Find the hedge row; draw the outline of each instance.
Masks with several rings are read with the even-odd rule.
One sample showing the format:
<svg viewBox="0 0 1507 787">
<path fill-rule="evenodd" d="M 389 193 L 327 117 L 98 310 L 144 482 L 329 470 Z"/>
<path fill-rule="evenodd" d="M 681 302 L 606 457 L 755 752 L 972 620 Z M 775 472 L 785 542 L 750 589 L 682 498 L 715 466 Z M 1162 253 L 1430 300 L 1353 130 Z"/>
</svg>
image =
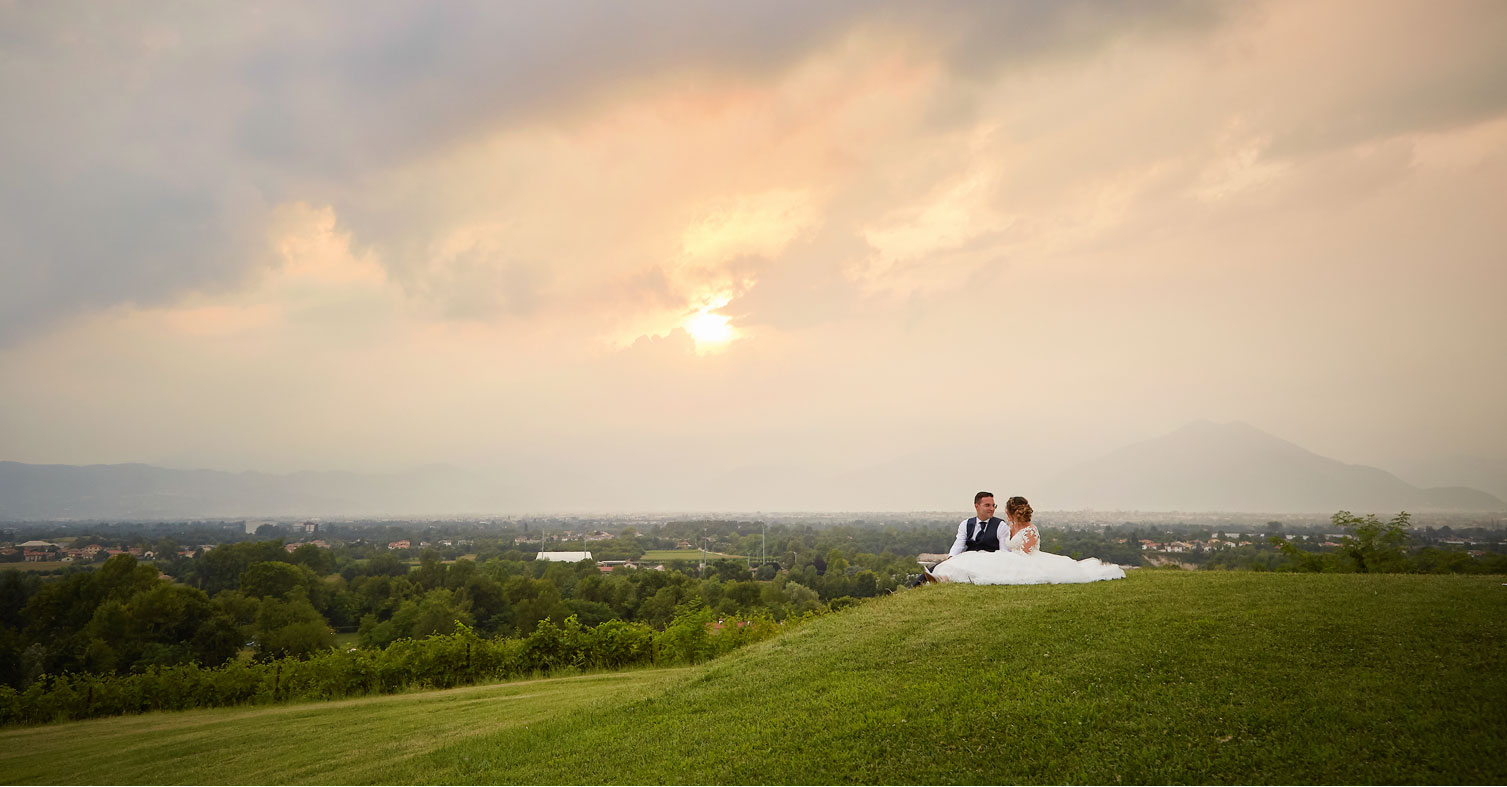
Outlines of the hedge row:
<svg viewBox="0 0 1507 787">
<path fill-rule="evenodd" d="M 259 663 L 231 663 L 214 669 L 190 665 L 155 667 L 143 673 L 99 675 L 78 673 L 44 676 L 22 692 L 0 685 L 0 726 L 34 724 L 145 712 L 345 698 L 422 689 L 436 689 L 549 674 L 565 670 L 610 670 L 649 665 L 668 666 L 698 663 L 775 634 L 782 627 L 766 617 L 724 626 L 712 626 L 709 610 L 684 611 L 661 633 L 642 623 L 610 621 L 592 628 L 582 627 L 573 615 L 559 628 L 546 619 L 526 638 L 483 638 L 462 624 L 455 634 L 400 640 L 381 650 L 332 650 L 303 660 L 283 659 Z"/>
</svg>

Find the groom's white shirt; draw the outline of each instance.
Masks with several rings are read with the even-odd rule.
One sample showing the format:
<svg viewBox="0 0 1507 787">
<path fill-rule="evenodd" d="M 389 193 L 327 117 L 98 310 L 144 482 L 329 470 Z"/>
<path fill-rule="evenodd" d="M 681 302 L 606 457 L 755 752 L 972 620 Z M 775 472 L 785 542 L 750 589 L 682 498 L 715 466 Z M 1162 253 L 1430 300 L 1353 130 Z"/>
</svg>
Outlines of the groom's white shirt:
<svg viewBox="0 0 1507 787">
<path fill-rule="evenodd" d="M 954 543 L 949 551 L 949 557 L 953 557 L 963 553 L 966 549 L 966 544 L 968 524 L 970 520 L 974 520 L 977 518 L 969 518 L 961 521 L 958 527 L 957 535 Z M 1001 539 L 1001 549 L 1005 548 L 1003 539 Z M 1001 525 L 1006 525 L 1002 519 Z"/>
</svg>

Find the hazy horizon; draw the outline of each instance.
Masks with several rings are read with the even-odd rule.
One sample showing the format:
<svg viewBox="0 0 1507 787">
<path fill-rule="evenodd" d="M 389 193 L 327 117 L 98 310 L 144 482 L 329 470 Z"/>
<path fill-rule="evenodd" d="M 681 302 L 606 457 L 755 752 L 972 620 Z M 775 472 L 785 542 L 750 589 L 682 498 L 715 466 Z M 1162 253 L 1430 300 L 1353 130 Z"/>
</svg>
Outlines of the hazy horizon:
<svg viewBox="0 0 1507 787">
<path fill-rule="evenodd" d="M 674 507 L 682 490 L 719 477 L 887 478 L 919 472 L 918 486 L 1027 487 L 1077 463 L 1198 421 L 1241 421 L 1338 461 L 1382 467 L 1418 485 L 1507 482 L 1507 308 L 1507 47 L 1507 5 L 1491 2 L 1169 3 L 764 3 L 751 5 L 355 4 L 232 6 L 13 4 L 0 8 L 4 51 L 0 255 L 0 459 L 39 464 L 140 464 L 221 470 L 390 472 L 437 463 Z M 874 500 L 904 498 L 905 490 L 872 488 Z"/>
</svg>

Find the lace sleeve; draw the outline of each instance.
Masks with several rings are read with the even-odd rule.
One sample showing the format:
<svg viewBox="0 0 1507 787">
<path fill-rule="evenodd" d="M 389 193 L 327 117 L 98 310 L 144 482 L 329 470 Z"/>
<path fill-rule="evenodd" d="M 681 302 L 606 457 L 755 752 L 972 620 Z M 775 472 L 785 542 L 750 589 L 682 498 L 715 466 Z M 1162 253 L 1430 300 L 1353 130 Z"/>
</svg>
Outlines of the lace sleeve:
<svg viewBox="0 0 1507 787">
<path fill-rule="evenodd" d="M 1028 525 L 1009 538 L 1007 546 L 1010 551 L 1023 552 L 1028 554 L 1037 552 L 1039 547 L 1039 533 L 1034 525 Z"/>
</svg>

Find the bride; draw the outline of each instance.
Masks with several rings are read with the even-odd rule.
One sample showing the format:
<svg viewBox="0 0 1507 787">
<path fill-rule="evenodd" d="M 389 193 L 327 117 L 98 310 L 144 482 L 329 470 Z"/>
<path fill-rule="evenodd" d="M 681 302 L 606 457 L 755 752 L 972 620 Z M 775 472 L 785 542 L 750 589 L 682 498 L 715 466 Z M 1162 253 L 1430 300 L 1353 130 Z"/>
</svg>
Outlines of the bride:
<svg viewBox="0 0 1507 787">
<path fill-rule="evenodd" d="M 1093 558 L 1075 560 L 1071 557 L 1039 551 L 1040 533 L 1031 521 L 1033 509 L 1024 497 L 1014 496 L 1007 501 L 1006 510 L 1010 531 L 1008 540 L 1001 539 L 999 551 L 965 551 L 935 566 L 930 573 L 939 581 L 979 584 L 1023 584 L 1078 583 L 1125 578 L 1124 570 L 1115 565 L 1105 563 Z"/>
</svg>

